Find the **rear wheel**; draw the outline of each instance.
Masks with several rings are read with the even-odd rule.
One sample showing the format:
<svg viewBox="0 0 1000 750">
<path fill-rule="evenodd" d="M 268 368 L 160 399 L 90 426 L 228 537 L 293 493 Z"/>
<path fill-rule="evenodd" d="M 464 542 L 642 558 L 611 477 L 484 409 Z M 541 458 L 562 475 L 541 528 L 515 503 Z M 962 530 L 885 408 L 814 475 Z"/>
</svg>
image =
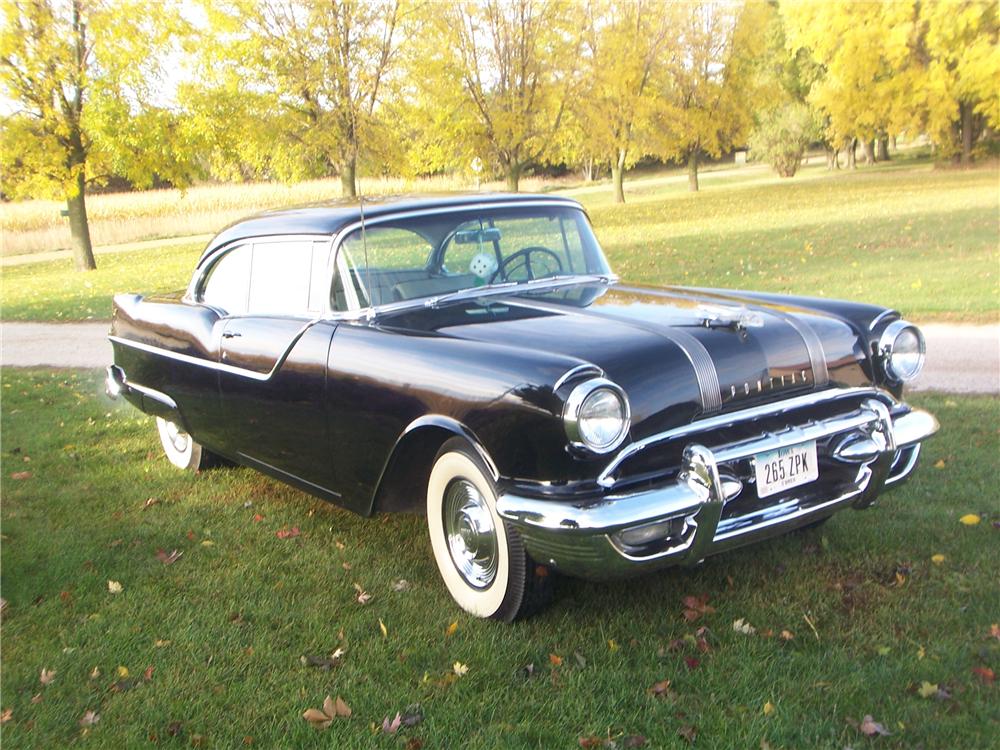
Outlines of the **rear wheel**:
<svg viewBox="0 0 1000 750">
<path fill-rule="evenodd" d="M 476 616 L 510 622 L 540 609 L 551 600 L 551 575 L 548 569 L 535 563 L 526 552 L 519 533 L 497 514 L 495 487 L 480 458 L 465 441 L 457 438 L 447 441 L 437 455 L 429 480 L 427 495 L 427 519 L 433 553 L 443 580 L 454 600 L 466 611 Z"/>
<path fill-rule="evenodd" d="M 161 443 L 167 457 L 172 464 L 182 469 L 197 471 L 215 465 L 217 461 L 216 456 L 204 448 L 198 443 L 176 423 L 157 417 L 156 422 Z"/>
</svg>

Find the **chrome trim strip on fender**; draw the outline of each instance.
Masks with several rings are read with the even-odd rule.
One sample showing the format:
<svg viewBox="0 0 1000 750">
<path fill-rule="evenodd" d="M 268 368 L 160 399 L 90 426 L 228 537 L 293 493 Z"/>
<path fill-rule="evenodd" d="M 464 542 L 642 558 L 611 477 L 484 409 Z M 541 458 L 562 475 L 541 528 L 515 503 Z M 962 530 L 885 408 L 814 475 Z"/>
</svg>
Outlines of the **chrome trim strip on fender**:
<svg viewBox="0 0 1000 750">
<path fill-rule="evenodd" d="M 248 369 L 209 360 L 173 351 L 152 345 L 134 341 L 113 335 L 107 337 L 110 342 L 118 344 L 179 361 L 204 367 L 244 377 L 263 382 L 270 380 L 282 366 L 296 344 L 311 327 L 326 319 L 321 316 L 308 322 L 299 329 L 269 372 L 261 373 Z"/>
<path fill-rule="evenodd" d="M 826 387 L 829 383 L 829 376 L 826 356 L 822 341 L 809 324 L 792 314 L 771 309 L 767 310 L 785 321 L 797 332 L 806 347 L 813 375 L 814 385 L 818 387 Z"/>
<path fill-rule="evenodd" d="M 587 374 L 591 374 L 597 377 L 605 377 L 603 369 L 593 364 L 583 364 L 574 367 L 565 372 L 554 384 L 552 390 L 557 391 L 573 378 Z"/>
</svg>

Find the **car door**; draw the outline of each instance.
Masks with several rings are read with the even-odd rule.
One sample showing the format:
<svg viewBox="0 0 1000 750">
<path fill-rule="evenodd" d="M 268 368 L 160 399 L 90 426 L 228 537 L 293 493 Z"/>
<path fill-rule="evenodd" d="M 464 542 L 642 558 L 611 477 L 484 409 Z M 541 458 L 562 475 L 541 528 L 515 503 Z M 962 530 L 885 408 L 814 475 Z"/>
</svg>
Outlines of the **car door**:
<svg viewBox="0 0 1000 750">
<path fill-rule="evenodd" d="M 219 391 L 230 444 L 241 460 L 320 495 L 336 497 L 327 426 L 326 402 L 327 358 L 336 323 L 323 316 L 328 307 L 332 271 L 329 240 L 278 238 L 252 242 L 246 312 L 228 317 L 221 335 L 219 366 Z"/>
</svg>

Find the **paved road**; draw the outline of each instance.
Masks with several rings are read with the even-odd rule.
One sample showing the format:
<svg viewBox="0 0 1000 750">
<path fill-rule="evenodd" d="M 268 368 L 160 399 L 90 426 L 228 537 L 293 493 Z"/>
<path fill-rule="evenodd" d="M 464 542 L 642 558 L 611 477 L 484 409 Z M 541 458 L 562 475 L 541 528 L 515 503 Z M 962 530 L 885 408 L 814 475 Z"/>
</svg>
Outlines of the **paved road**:
<svg viewBox="0 0 1000 750">
<path fill-rule="evenodd" d="M 915 385 L 915 390 L 934 390 L 958 393 L 986 393 L 1000 395 L 1000 325 L 978 325 L 925 324 L 921 327 L 927 338 L 928 355 L 926 368 Z M 108 330 L 108 322 L 82 323 L 10 323 L 2 323 L 0 343 L 2 365 L 18 367 L 43 366 L 93 368 L 106 366 L 111 360 L 111 348 L 105 338 Z"/>
</svg>

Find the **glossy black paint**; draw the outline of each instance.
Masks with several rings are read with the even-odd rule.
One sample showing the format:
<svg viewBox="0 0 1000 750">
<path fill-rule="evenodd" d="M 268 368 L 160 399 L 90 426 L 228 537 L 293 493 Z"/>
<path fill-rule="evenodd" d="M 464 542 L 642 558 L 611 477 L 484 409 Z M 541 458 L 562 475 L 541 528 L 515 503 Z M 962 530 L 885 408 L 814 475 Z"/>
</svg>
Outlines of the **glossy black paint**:
<svg viewBox="0 0 1000 750">
<path fill-rule="evenodd" d="M 627 391 L 632 410 L 631 441 L 690 422 L 706 411 L 694 364 L 670 332 L 683 331 L 706 349 L 717 371 L 721 410 L 734 410 L 827 387 L 882 384 L 872 347 L 882 329 L 898 315 L 883 308 L 844 302 L 711 289 L 655 288 L 589 283 L 550 293 L 512 293 L 434 307 L 414 307 L 365 319 L 320 319 L 273 316 L 227 317 L 180 294 L 152 297 L 116 296 L 112 336 L 150 349 L 114 342 L 115 360 L 131 381 L 167 394 L 178 404 L 176 419 L 206 448 L 366 515 L 377 509 L 417 507 L 436 447 L 456 433 L 472 441 L 495 469 L 497 482 L 543 495 L 594 489 L 594 480 L 610 457 L 577 454 L 568 448 L 561 415 L 566 396 L 581 377 L 553 387 L 569 369 L 593 364 Z M 263 234 L 331 234 L 361 219 L 356 202 L 274 212 L 229 227 L 210 244 L 202 260 L 227 243 Z M 552 200 L 549 196 L 474 196 L 365 202 L 365 217 L 451 205 Z M 754 312 L 760 327 L 708 327 L 702 310 L 705 305 Z M 809 326 L 822 346 L 830 382 L 819 383 L 804 339 L 789 320 Z"/>
</svg>

